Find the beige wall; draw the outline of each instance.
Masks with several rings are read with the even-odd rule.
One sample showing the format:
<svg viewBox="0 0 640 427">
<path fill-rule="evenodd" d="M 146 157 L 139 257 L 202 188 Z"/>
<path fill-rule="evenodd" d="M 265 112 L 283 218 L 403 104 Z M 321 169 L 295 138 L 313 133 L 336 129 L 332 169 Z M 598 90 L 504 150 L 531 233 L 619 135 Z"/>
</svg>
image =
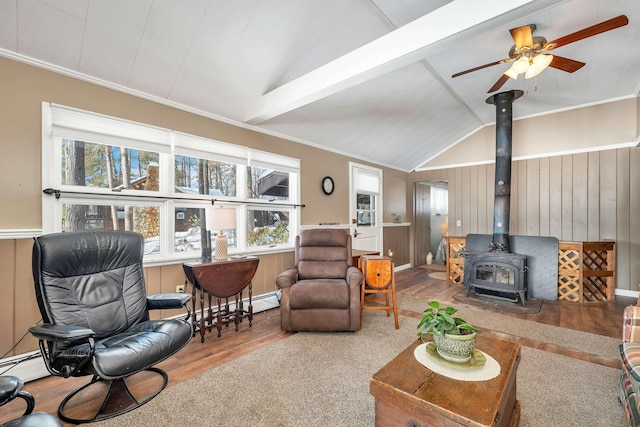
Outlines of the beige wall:
<svg viewBox="0 0 640 427">
<path fill-rule="evenodd" d="M 41 221 L 40 205 L 41 201 L 41 102 L 51 102 L 171 129 L 204 137 L 298 158 L 301 160 L 301 200 L 306 206 L 302 211 L 302 225 L 313 225 L 322 222 L 338 222 L 345 225 L 349 222 L 348 189 L 349 178 L 348 161 L 365 162 L 224 123 L 81 81 L 0 57 L 0 116 L 2 132 L 0 139 L 5 154 L 0 159 L 0 177 L 4 188 L 5 200 L 11 200 L 0 213 L 0 230 L 13 229 L 39 229 Z M 382 167 L 385 181 L 385 204 L 389 204 L 400 214 L 406 217 L 406 173 Z M 330 196 L 322 194 L 320 181 L 326 175 L 332 176 L 336 184 L 335 192 Z"/>
<path fill-rule="evenodd" d="M 0 58 L 0 144 L 3 154 L 0 158 L 0 181 L 3 186 L 3 207 L 0 211 L 0 236 L 10 230 L 39 230 L 41 226 L 41 102 L 51 102 L 180 131 L 204 137 L 298 158 L 301 160 L 301 202 L 307 205 L 301 211 L 302 225 L 315 225 L 321 222 L 349 223 L 349 161 L 368 164 L 358 160 L 210 119 L 4 58 Z M 5 353 L 40 317 L 35 301 L 31 271 L 31 238 L 16 239 L 0 239 L 0 263 L 4 276 L 0 286 L 3 297 L 0 301 L 0 352 Z M 387 221 L 392 211 L 407 219 L 407 188 L 408 174 L 383 167 L 383 173 L 385 204 L 383 208 Z M 262 256 L 254 283 L 254 296 L 275 290 L 275 275 L 293 265 L 293 253 L 287 253 Z M 150 292 L 170 292 L 185 280 L 180 264 L 145 269 Z M 321 191 L 321 179 L 328 175 L 332 176 L 336 185 L 335 192 L 329 197 Z M 28 335 L 13 354 L 36 349 L 38 344 Z"/>
<path fill-rule="evenodd" d="M 639 97 L 637 98 L 636 99 L 636 141 L 640 136 L 640 97 Z"/>
<path fill-rule="evenodd" d="M 536 157 L 597 149 L 607 146 L 629 143 L 636 140 L 638 133 L 638 99 L 628 99 L 620 101 L 602 104 L 554 114 L 513 121 L 513 157 Z M 447 151 L 422 165 L 418 169 L 441 167 L 449 165 L 458 165 L 481 162 L 493 162 L 495 155 L 495 124 L 482 128 Z M 513 107 L 516 111 L 518 102 L 528 102 L 524 97 L 515 101 Z"/>
</svg>

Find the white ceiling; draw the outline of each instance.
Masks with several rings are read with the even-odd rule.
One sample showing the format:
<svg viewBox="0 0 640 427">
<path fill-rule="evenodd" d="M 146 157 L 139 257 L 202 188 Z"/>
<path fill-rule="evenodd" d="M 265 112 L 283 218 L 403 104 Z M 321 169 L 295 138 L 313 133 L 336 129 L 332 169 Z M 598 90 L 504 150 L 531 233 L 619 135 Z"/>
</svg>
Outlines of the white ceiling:
<svg viewBox="0 0 640 427">
<path fill-rule="evenodd" d="M 495 122 L 495 107 L 486 104 L 487 91 L 511 64 L 501 64 L 451 79 L 453 73 L 506 58 L 513 42 L 508 29 L 536 23 L 535 34 L 552 40 L 624 13 L 629 19 L 629 25 L 553 50 L 559 55 L 584 62 L 588 65 L 572 74 L 549 68 L 532 80 L 509 80 L 501 90 L 522 89 L 526 95 L 514 104 L 514 118 L 529 116 L 637 95 L 640 79 L 640 0 L 241 0 L 0 0 L 0 55 L 57 70 L 192 111 L 408 172 L 484 125 Z"/>
</svg>

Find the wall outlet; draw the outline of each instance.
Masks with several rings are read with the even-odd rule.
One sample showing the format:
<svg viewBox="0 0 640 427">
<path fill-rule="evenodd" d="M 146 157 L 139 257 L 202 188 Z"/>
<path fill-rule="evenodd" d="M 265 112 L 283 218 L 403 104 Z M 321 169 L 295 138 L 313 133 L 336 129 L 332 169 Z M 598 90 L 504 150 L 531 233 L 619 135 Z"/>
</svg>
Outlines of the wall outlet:
<svg viewBox="0 0 640 427">
<path fill-rule="evenodd" d="M 185 291 L 185 285 L 177 285 L 176 288 L 176 292 L 179 293 L 184 293 Z"/>
<path fill-rule="evenodd" d="M 456 225 L 457 227 L 461 227 L 462 223 L 461 224 L 461 220 L 456 220 Z"/>
</svg>

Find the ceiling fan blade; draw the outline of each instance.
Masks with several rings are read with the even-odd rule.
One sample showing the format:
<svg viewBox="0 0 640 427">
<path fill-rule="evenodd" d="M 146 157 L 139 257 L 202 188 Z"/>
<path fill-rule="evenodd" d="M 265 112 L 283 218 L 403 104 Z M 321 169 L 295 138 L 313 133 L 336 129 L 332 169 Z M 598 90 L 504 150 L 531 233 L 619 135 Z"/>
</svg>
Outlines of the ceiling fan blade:
<svg viewBox="0 0 640 427">
<path fill-rule="evenodd" d="M 572 73 L 583 67 L 585 63 L 571 59 L 554 55 L 552 60 L 549 66 L 569 73 Z"/>
<path fill-rule="evenodd" d="M 451 76 L 453 78 L 466 74 L 476 71 L 503 63 L 512 61 L 512 59 L 510 58 L 506 58 L 501 60 L 486 64 L 476 67 L 460 72 L 456 73 Z"/>
<path fill-rule="evenodd" d="M 491 93 L 496 91 L 500 89 L 509 79 L 510 77 L 504 74 L 501 75 L 501 76 L 495 84 L 489 89 L 487 93 Z"/>
<path fill-rule="evenodd" d="M 525 46 L 533 49 L 533 44 L 532 29 L 530 25 L 525 26 L 518 27 L 509 30 L 516 46 L 518 52 Z"/>
<path fill-rule="evenodd" d="M 628 24 L 628 18 L 624 14 L 619 16 L 583 29 L 552 41 L 545 45 L 545 50 L 551 50 L 586 38 L 624 26 Z"/>
</svg>

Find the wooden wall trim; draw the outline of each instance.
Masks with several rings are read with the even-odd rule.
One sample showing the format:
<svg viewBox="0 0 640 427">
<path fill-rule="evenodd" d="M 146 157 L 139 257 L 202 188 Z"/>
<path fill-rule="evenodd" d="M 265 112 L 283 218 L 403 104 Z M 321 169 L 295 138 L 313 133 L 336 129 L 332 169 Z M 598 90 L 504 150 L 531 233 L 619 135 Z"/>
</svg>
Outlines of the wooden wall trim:
<svg viewBox="0 0 640 427">
<path fill-rule="evenodd" d="M 17 229 L 15 230 L 0 230 L 0 240 L 5 239 L 13 239 L 11 240 L 20 239 L 30 239 L 42 235 L 42 229 Z"/>
</svg>

